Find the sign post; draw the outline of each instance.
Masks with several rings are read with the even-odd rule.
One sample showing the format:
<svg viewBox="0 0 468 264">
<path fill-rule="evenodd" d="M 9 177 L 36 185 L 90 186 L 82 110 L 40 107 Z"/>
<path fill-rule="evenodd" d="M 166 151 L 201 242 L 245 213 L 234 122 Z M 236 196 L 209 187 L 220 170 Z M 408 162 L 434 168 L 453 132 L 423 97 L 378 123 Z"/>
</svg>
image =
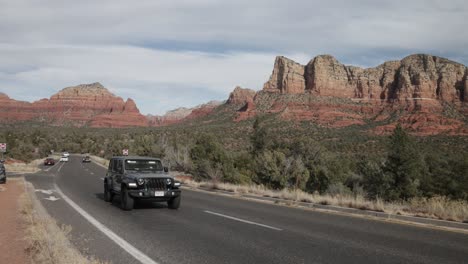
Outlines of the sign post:
<svg viewBox="0 0 468 264">
<path fill-rule="evenodd" d="M 4 160 L 4 153 L 6 152 L 7 148 L 7 144 L 5 143 L 0 143 L 0 150 L 1 156 L 1 160 Z"/>
<path fill-rule="evenodd" d="M 124 149 L 123 148 L 122 153 L 124 156 L 128 156 L 129 152 L 129 150 L 128 149 Z"/>
</svg>

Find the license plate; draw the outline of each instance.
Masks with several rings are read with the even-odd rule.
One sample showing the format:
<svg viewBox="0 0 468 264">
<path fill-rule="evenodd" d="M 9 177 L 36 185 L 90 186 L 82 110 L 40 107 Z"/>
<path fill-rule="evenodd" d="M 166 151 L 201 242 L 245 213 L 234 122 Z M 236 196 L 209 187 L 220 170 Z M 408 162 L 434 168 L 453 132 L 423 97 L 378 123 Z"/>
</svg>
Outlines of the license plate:
<svg viewBox="0 0 468 264">
<path fill-rule="evenodd" d="M 155 191 L 155 196 L 158 197 L 164 196 L 164 191 Z"/>
</svg>

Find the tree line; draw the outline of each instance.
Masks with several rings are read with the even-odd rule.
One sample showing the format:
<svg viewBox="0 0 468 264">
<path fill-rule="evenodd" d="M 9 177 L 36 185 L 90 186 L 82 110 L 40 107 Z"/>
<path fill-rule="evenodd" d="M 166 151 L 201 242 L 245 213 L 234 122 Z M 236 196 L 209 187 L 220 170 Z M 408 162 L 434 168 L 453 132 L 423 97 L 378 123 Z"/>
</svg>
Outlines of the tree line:
<svg viewBox="0 0 468 264">
<path fill-rule="evenodd" d="M 129 149 L 132 155 L 161 157 L 172 169 L 192 173 L 196 179 L 243 184 L 259 184 L 274 189 L 299 189 L 309 193 L 350 194 L 362 194 L 371 199 L 379 198 L 390 201 L 401 200 L 408 200 L 414 197 L 446 196 L 452 199 L 461 199 L 468 200 L 468 152 L 435 151 L 427 146 L 435 143 L 420 142 L 399 126 L 375 149 L 382 149 L 381 153 L 351 150 L 357 144 L 353 139 L 346 145 L 308 135 L 282 133 L 272 130 L 264 120 L 257 118 L 251 125 L 248 132 L 244 134 L 246 144 L 239 148 L 234 149 L 225 144 L 229 135 L 214 132 L 179 128 L 175 129 L 80 129 L 73 128 L 56 130 L 51 128 L 41 129 L 3 130 L 0 134 L 0 141 L 8 144 L 8 157 L 26 160 L 45 157 L 53 151 L 57 152 L 66 151 L 77 153 L 89 153 L 108 158 L 114 155 L 121 155 L 122 149 Z M 353 151 L 341 151 L 344 147 Z"/>
</svg>

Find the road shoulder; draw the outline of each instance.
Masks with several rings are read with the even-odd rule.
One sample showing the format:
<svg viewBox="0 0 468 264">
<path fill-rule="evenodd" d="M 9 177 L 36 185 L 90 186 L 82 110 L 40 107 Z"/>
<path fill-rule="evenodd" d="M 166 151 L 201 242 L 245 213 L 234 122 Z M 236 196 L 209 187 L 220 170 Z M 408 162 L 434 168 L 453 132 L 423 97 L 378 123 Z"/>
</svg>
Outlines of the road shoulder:
<svg viewBox="0 0 468 264">
<path fill-rule="evenodd" d="M 220 195 L 240 199 L 249 200 L 255 202 L 274 204 L 280 206 L 292 207 L 300 209 L 316 211 L 326 213 L 336 214 L 354 217 L 364 218 L 372 220 L 388 222 L 434 229 L 459 233 L 468 234 L 468 224 L 456 222 L 418 217 L 410 216 L 396 215 L 380 212 L 341 207 L 329 205 L 324 205 L 313 203 L 295 201 L 277 198 L 258 196 L 258 195 L 234 193 L 232 192 L 222 190 L 190 186 L 182 186 L 183 189 L 208 193 L 215 195 Z"/>
<path fill-rule="evenodd" d="M 84 263 L 98 264 L 103 262 L 83 255 L 76 249 L 70 241 L 70 235 L 71 227 L 67 226 L 63 226 L 59 227 L 55 219 L 50 216 L 37 197 L 34 188 L 31 183 L 25 181 L 22 177 L 18 181 L 22 180 L 24 192 L 20 200 L 21 213 L 25 229 L 24 239 L 25 249 L 28 256 L 32 263 L 69 263 L 86 264 Z"/>
<path fill-rule="evenodd" d="M 24 193 L 24 185 L 22 179 L 8 179 L 7 183 L 0 185 L 0 212 L 2 212 L 2 223 L 0 226 L 0 252 L 2 252 L 2 262 L 11 264 L 20 263 L 26 263 L 28 258 L 24 246 L 24 240 L 25 234 L 24 229 L 26 225 L 26 222 L 22 216 L 21 211 L 20 198 Z"/>
</svg>

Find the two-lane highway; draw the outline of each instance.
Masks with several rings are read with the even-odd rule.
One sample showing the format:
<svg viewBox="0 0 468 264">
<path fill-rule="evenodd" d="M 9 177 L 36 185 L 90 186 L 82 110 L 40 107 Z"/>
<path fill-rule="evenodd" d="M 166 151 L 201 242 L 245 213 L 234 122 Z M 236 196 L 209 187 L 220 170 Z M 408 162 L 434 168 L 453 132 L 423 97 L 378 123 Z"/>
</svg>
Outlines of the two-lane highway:
<svg viewBox="0 0 468 264">
<path fill-rule="evenodd" d="M 93 163 L 82 164 L 79 156 L 71 156 L 70 161 L 28 178 L 38 189 L 54 188 L 54 184 L 64 195 L 95 220 L 104 226 L 117 236 L 156 263 L 468 263 L 468 235 L 456 233 L 358 218 L 266 204 L 201 192 L 183 190 L 182 204 L 180 210 L 169 210 L 165 204 L 138 203 L 134 211 L 122 211 L 119 207 L 119 199 L 117 195 L 112 204 L 104 202 L 102 194 L 105 169 Z M 124 250 L 100 229 L 93 225 L 73 208 L 62 199 L 56 202 L 42 201 L 46 208 L 59 222 L 73 227 L 73 242 L 84 252 L 114 263 L 139 263 L 135 256 Z"/>
</svg>

